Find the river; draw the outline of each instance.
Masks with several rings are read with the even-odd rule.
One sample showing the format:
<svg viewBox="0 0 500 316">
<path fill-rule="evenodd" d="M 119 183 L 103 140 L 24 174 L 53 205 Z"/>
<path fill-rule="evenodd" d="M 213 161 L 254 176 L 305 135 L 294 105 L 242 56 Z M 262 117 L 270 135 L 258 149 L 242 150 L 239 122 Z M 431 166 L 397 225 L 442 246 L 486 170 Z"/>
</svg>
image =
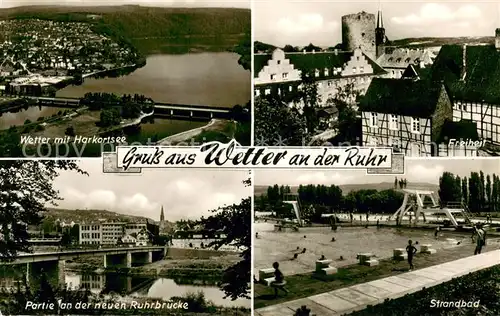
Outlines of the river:
<svg viewBox="0 0 500 316">
<path fill-rule="evenodd" d="M 81 97 L 88 92 L 105 92 L 119 94 L 142 94 L 156 101 L 173 103 L 231 107 L 237 104 L 243 105 L 250 100 L 251 78 L 250 72 L 242 68 L 238 63 L 239 56 L 235 53 L 223 52 L 211 53 L 193 53 L 177 55 L 162 54 L 148 56 L 144 67 L 138 69 L 126 76 L 115 78 L 87 78 L 82 85 L 65 87 L 57 92 L 57 97 Z M 154 122 L 143 124 L 139 133 L 130 137 L 129 141 L 144 141 L 153 136 L 163 138 L 184 131 L 203 126 L 208 122 L 197 122 L 154 118 Z M 26 120 L 35 121 L 41 116 L 50 116 L 64 109 L 45 107 L 33 107 L 16 113 L 4 113 L 0 118 L 0 130 L 13 125 L 22 125 Z"/>
<path fill-rule="evenodd" d="M 159 298 L 168 300 L 174 297 L 184 297 L 189 294 L 196 294 L 199 292 L 203 292 L 206 300 L 211 301 L 214 305 L 230 307 L 243 307 L 250 308 L 250 300 L 246 299 L 239 299 L 232 301 L 229 299 L 224 299 L 224 294 L 214 283 L 200 280 L 190 280 L 190 282 L 184 282 L 167 278 L 153 278 L 129 276 L 111 273 L 103 274 L 83 274 L 79 272 L 75 272 L 65 271 L 65 281 L 67 286 L 72 289 L 87 288 L 92 292 L 96 294 L 100 293 L 107 294 L 114 293 L 124 296 L 136 297 Z"/>
</svg>

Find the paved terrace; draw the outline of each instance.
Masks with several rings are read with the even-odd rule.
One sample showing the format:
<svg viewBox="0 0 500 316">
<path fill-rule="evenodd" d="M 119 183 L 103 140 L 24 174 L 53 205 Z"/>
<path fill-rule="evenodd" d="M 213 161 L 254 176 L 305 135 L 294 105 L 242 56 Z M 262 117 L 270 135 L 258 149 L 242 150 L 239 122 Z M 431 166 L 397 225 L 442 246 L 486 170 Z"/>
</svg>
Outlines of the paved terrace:
<svg viewBox="0 0 500 316">
<path fill-rule="evenodd" d="M 255 316 L 292 316 L 297 309 L 304 305 L 311 309 L 311 314 L 326 316 L 338 316 L 364 309 L 369 305 L 376 305 L 383 302 L 387 299 L 393 299 L 431 287 L 461 276 L 500 264 L 500 250 L 496 250 L 465 258 L 397 275 L 328 292 L 259 309 L 255 311 Z M 269 288 L 270 293 L 274 290 Z"/>
</svg>

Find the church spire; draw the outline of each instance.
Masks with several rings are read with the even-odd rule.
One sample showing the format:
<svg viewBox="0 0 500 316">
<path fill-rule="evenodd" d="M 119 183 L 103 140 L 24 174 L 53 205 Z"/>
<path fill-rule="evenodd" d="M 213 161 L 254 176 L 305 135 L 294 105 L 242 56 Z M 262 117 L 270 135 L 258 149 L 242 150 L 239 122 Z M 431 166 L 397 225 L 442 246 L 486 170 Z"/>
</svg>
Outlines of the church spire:
<svg viewBox="0 0 500 316">
<path fill-rule="evenodd" d="M 377 18 L 377 28 L 381 28 L 382 29 L 384 28 L 383 23 L 382 11 L 379 7 Z"/>
<path fill-rule="evenodd" d="M 164 209 L 162 204 L 160 218 L 160 222 L 163 222 L 165 220 L 164 217 Z"/>
</svg>

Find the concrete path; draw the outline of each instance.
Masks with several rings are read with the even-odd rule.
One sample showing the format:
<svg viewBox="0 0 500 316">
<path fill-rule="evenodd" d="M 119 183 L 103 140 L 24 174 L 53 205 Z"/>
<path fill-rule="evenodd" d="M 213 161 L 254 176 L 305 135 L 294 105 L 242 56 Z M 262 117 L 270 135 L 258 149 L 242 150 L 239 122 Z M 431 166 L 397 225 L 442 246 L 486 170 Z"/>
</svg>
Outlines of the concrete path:
<svg viewBox="0 0 500 316">
<path fill-rule="evenodd" d="M 325 293 L 283 303 L 255 310 L 255 316 L 293 316 L 295 311 L 303 305 L 311 309 L 311 313 L 320 316 L 338 316 L 364 309 L 369 305 L 377 305 L 387 299 L 393 299 L 434 286 L 464 275 L 500 264 L 500 250 L 495 250 L 478 255 L 472 256 L 449 262 L 385 278 L 340 289 Z M 270 292 L 274 291 L 270 288 Z"/>
</svg>

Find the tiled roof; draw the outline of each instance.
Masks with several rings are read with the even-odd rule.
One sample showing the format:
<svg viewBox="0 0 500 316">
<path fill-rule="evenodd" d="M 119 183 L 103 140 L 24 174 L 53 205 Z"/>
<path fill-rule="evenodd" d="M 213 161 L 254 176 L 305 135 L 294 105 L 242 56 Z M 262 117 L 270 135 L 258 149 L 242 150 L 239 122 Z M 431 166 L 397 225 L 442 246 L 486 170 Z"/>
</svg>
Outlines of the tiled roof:
<svg viewBox="0 0 500 316">
<path fill-rule="evenodd" d="M 377 57 L 377 62 L 381 67 L 386 68 L 404 68 L 411 64 L 419 64 L 422 60 L 426 64 L 432 64 L 432 56 L 431 52 L 425 50 L 415 49 L 410 49 L 398 48 L 389 52 L 388 48 L 385 53 L 378 58 Z"/>
<path fill-rule="evenodd" d="M 468 120 L 462 120 L 458 122 L 446 121 L 442 128 L 440 135 L 439 134 L 438 142 L 447 142 L 451 139 L 464 140 L 470 139 L 474 141 L 479 139 L 477 129 L 477 125 L 475 122 Z"/>
<path fill-rule="evenodd" d="M 360 111 L 370 112 L 387 113 L 407 116 L 420 117 L 429 117 L 435 112 L 442 86 L 442 85 L 426 80 L 407 80 L 397 79 L 373 78 L 365 95 L 361 100 L 359 107 Z"/>
<path fill-rule="evenodd" d="M 500 104 L 500 53 L 493 45 L 471 46 L 466 46 L 466 59 L 465 70 L 463 66 L 463 55 L 464 51 L 463 46 L 455 45 L 445 45 L 441 49 L 432 67 L 432 79 L 444 81 L 455 100 L 459 100 L 477 102 L 483 101 L 495 104 Z M 461 80 L 462 73 L 465 72 L 465 81 Z"/>
<path fill-rule="evenodd" d="M 329 51 L 327 52 L 317 52 L 313 53 L 311 52 L 305 53 L 301 52 L 291 53 L 285 53 L 285 58 L 290 60 L 290 63 L 293 64 L 295 69 L 304 70 L 310 70 L 330 68 L 342 68 L 350 60 L 353 55 L 353 52 L 340 51 L 336 52 Z M 257 77 L 259 73 L 268 63 L 268 61 L 272 59 L 272 54 L 254 54 L 254 77 Z M 378 64 L 365 55 L 363 54 L 373 69 L 375 74 L 381 74 L 385 72 Z"/>
</svg>

